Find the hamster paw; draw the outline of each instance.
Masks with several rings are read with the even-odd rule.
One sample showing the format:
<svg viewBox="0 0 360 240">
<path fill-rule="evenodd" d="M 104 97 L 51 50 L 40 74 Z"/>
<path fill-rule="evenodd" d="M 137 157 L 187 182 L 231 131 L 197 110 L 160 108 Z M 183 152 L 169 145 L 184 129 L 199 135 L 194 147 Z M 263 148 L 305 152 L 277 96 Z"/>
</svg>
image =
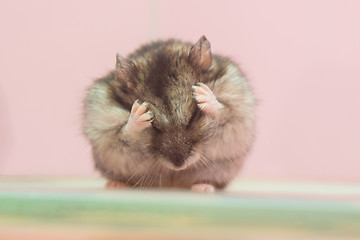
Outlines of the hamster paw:
<svg viewBox="0 0 360 240">
<path fill-rule="evenodd" d="M 210 88 L 206 85 L 202 83 L 199 83 L 198 86 L 194 86 L 192 87 L 194 91 L 193 94 L 198 104 L 198 107 L 205 113 L 210 116 L 214 118 L 216 117 L 219 111 L 223 106 L 216 98 L 214 94 Z"/>
<path fill-rule="evenodd" d="M 194 184 L 191 186 L 191 190 L 194 192 L 207 193 L 214 193 L 215 191 L 215 187 L 213 185 L 207 184 Z"/>
<path fill-rule="evenodd" d="M 121 189 L 130 187 L 126 184 L 127 183 L 112 181 L 108 181 L 105 186 L 106 189 Z"/>
<path fill-rule="evenodd" d="M 127 130 L 131 132 L 138 132 L 142 130 L 151 126 L 151 123 L 153 119 L 153 114 L 149 109 L 147 112 L 147 107 L 148 103 L 145 102 L 141 104 L 140 105 L 138 100 L 136 100 L 132 106 L 130 116 L 126 125 L 126 130 Z"/>
</svg>

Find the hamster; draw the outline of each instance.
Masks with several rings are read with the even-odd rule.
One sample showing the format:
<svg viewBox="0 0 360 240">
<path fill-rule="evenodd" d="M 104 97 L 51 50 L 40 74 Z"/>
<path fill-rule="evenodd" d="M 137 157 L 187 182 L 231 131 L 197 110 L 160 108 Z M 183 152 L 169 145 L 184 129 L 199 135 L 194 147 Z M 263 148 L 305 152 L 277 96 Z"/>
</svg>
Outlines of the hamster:
<svg viewBox="0 0 360 240">
<path fill-rule="evenodd" d="M 235 63 L 228 58 L 212 54 L 210 43 L 204 35 L 194 44 L 177 40 L 157 41 L 142 46 L 126 58 L 117 53 L 115 70 L 104 77 L 97 80 L 88 90 L 84 105 L 84 113 L 83 130 L 91 145 L 95 166 L 108 181 L 107 187 L 121 187 L 125 186 L 147 188 L 186 188 L 202 192 L 211 192 L 225 188 L 232 179 L 237 176 L 245 158 L 252 146 L 255 134 L 255 123 L 254 110 L 256 102 L 249 84 Z"/>
</svg>

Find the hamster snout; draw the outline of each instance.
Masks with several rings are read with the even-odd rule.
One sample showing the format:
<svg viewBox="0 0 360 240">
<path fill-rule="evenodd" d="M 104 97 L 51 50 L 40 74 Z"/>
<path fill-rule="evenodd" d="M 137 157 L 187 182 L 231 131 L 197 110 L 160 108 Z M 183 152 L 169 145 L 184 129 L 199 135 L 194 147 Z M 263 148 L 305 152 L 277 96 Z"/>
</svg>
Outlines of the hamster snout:
<svg viewBox="0 0 360 240">
<path fill-rule="evenodd" d="M 191 138 L 190 133 L 185 129 L 187 128 L 181 129 L 177 129 L 180 127 L 169 127 L 170 131 L 163 132 L 158 134 L 154 136 L 154 143 L 156 143 L 158 150 L 163 162 L 164 162 L 165 166 L 171 169 L 178 170 L 185 169 L 189 164 L 189 157 L 193 156 L 195 144 Z"/>
</svg>

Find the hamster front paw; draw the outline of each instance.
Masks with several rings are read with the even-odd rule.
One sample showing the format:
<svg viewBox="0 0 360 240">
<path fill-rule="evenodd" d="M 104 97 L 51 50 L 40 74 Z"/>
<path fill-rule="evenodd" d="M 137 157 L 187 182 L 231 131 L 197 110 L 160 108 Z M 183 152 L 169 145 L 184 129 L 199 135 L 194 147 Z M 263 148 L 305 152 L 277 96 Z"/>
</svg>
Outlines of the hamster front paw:
<svg viewBox="0 0 360 240">
<path fill-rule="evenodd" d="M 207 193 L 214 193 L 215 191 L 215 187 L 213 185 L 209 184 L 194 184 L 191 186 L 191 190 L 194 192 Z"/>
<path fill-rule="evenodd" d="M 192 87 L 194 91 L 193 94 L 197 102 L 198 107 L 205 113 L 210 116 L 214 118 L 218 115 L 219 110 L 223 108 L 223 104 L 220 103 L 216 98 L 216 97 L 210 88 L 206 85 L 202 83 L 199 83 L 198 86 L 194 86 Z"/>
<path fill-rule="evenodd" d="M 150 127 L 153 119 L 153 114 L 149 109 L 147 112 L 147 107 L 148 103 L 146 102 L 145 102 L 141 104 L 140 105 L 138 100 L 136 100 L 132 106 L 130 116 L 126 125 L 125 126 L 125 130 L 129 133 L 134 133 L 139 132 L 146 128 Z"/>
</svg>

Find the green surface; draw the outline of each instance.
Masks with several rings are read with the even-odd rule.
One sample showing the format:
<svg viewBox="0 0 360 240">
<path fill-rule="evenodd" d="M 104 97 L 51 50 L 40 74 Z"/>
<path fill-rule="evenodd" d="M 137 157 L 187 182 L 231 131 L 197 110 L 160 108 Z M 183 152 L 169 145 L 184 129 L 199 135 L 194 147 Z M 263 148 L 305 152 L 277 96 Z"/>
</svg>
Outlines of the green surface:
<svg viewBox="0 0 360 240">
<path fill-rule="evenodd" d="M 338 186 L 332 191 L 325 192 L 337 196 L 343 196 L 347 199 L 351 195 L 351 200 L 327 199 L 321 198 L 317 195 L 310 198 L 290 194 L 295 192 L 290 187 L 287 191 L 280 187 L 279 183 L 249 182 L 232 186 L 230 191 L 211 195 L 185 192 L 146 190 L 148 191 L 132 190 L 110 191 L 102 190 L 103 181 L 97 179 L 39 180 L 29 179 L 25 181 L 20 179 L 3 179 L 0 183 L 0 224 L 37 224 L 64 225 L 124 229 L 171 229 L 179 232 L 184 228 L 190 231 L 208 230 L 212 232 L 234 234 L 242 229 L 272 229 L 314 233 L 324 235 L 344 237 L 360 237 L 360 203 L 356 199 L 359 188 L 354 185 L 351 192 L 348 184 L 344 186 L 345 190 Z M 270 197 L 268 193 L 288 193 L 287 196 L 275 197 Z M 251 185 L 256 189 L 250 195 Z"/>
</svg>

